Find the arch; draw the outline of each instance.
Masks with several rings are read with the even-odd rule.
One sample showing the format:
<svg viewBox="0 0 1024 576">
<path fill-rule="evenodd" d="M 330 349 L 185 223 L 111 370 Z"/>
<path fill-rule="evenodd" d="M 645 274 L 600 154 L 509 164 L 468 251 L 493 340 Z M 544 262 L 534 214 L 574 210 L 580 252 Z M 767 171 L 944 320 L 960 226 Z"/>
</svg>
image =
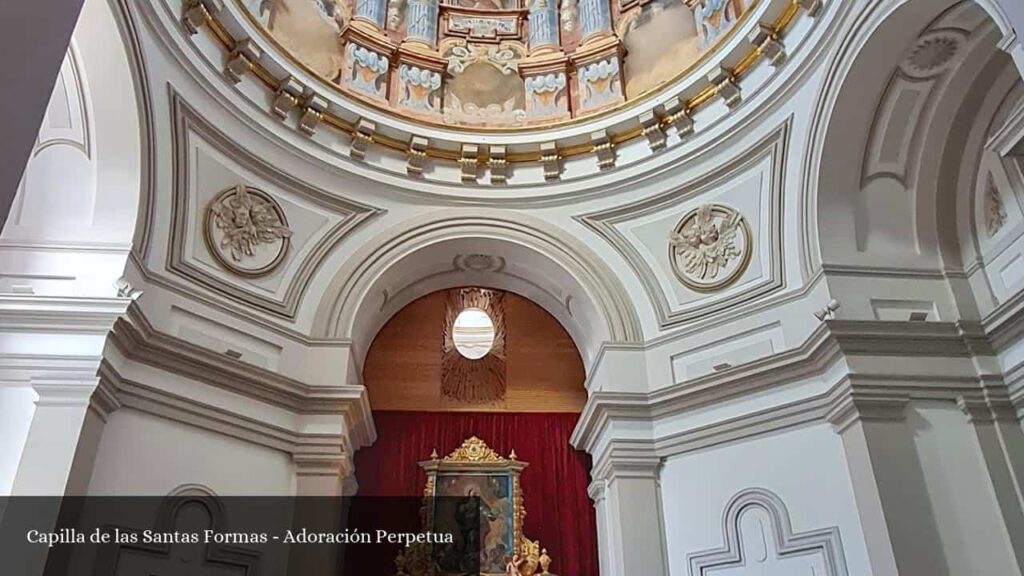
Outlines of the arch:
<svg viewBox="0 0 1024 576">
<path fill-rule="evenodd" d="M 642 339 L 639 317 L 625 289 L 608 266 L 578 240 L 536 218 L 500 210 L 478 208 L 437 211 L 418 216 L 389 228 L 362 246 L 333 280 L 317 311 L 314 332 L 321 337 L 351 339 L 358 363 L 362 362 L 372 338 L 390 316 L 415 299 L 434 291 L 465 285 L 476 285 L 509 291 L 531 299 L 552 314 L 569 332 L 589 368 L 604 342 L 635 343 Z M 467 257 L 474 257 L 479 265 L 467 263 Z"/>
<path fill-rule="evenodd" d="M 144 125 L 145 101 L 139 97 L 138 54 L 130 31 L 122 25 L 130 18 L 122 1 L 89 0 L 84 3 L 48 113 L 25 173 L 13 208 L 3 232 L 4 241 L 38 253 L 19 262 L 47 280 L 33 280 L 33 293 L 51 295 L 112 296 L 115 292 L 114 282 L 123 275 L 125 264 L 135 236 L 143 191 L 147 191 L 149 155 L 143 149 L 150 142 Z M 81 258 L 55 258 L 46 252 L 54 248 L 80 253 Z"/>
<path fill-rule="evenodd" d="M 939 271 L 950 267 L 949 251 L 939 225 L 944 223 L 946 204 L 939 197 L 948 186 L 947 150 L 964 145 L 957 117 L 973 86 L 992 77 L 994 67 L 1013 66 L 1009 56 L 998 53 L 999 38 L 1013 31 L 1002 11 L 990 1 L 913 0 L 903 3 L 876 3 L 852 14 L 853 21 L 828 67 L 823 94 L 815 107 L 804 191 L 805 258 L 809 273 L 828 265 L 894 268 Z M 927 59 L 927 48 L 940 48 L 944 41 L 949 47 L 950 57 Z"/>
</svg>

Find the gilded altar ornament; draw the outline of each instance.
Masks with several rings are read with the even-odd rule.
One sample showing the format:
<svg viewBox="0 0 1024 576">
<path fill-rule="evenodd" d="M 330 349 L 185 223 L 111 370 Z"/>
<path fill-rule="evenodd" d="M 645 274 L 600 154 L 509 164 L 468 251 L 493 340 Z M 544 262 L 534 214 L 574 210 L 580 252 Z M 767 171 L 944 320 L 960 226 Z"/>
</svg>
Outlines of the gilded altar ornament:
<svg viewBox="0 0 1024 576">
<path fill-rule="evenodd" d="M 679 222 L 669 236 L 669 259 L 673 272 L 682 283 L 693 290 L 705 292 L 720 289 L 732 284 L 742 275 L 750 261 L 752 249 L 752 235 L 749 227 L 742 215 L 734 209 L 723 204 L 714 203 L 701 205 L 687 213 Z"/>
<path fill-rule="evenodd" d="M 460 447 L 444 458 L 444 462 L 506 462 L 507 460 L 489 447 L 482 440 L 475 436 L 473 436 L 463 442 Z"/>
<path fill-rule="evenodd" d="M 205 214 L 204 233 L 208 248 L 217 261 L 231 271 L 244 276 L 260 276 L 269 273 L 281 263 L 287 251 L 292 231 L 289 227 L 283 210 L 272 197 L 262 191 L 239 184 L 220 193 L 211 201 Z"/>
<path fill-rule="evenodd" d="M 453 566 L 452 560 L 471 558 L 474 566 L 479 563 L 479 576 L 549 576 L 550 557 L 540 543 L 523 536 L 522 525 L 525 514 L 519 477 L 528 464 L 517 460 L 513 450 L 507 458 L 492 449 L 481 439 L 474 436 L 467 439 L 446 457 L 440 459 L 435 449 L 428 460 L 418 463 L 428 473 L 420 519 L 425 531 L 435 531 L 458 526 L 464 538 L 455 540 L 476 543 L 460 549 L 450 546 L 439 549 L 428 544 L 414 544 L 403 550 L 396 559 L 397 576 L 438 576 L 442 574 L 466 574 L 465 565 Z M 477 536 L 466 539 L 460 507 L 446 506 L 435 497 L 475 497 L 479 503 L 479 519 Z"/>
</svg>

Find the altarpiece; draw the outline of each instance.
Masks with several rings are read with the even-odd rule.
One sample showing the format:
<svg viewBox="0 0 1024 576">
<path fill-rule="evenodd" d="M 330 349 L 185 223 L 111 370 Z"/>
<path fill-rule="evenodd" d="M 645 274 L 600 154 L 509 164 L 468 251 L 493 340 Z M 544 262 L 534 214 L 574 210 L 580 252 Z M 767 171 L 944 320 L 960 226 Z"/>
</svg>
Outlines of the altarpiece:
<svg viewBox="0 0 1024 576">
<path fill-rule="evenodd" d="M 396 560 L 397 576 L 426 576 L 465 575 L 467 564 L 479 570 L 479 576 L 524 576 L 547 575 L 551 559 L 539 543 L 524 536 L 522 528 L 525 514 L 519 476 L 529 464 L 518 460 L 514 449 L 506 459 L 474 435 L 443 459 L 434 451 L 428 460 L 418 462 L 427 474 L 421 520 L 425 531 L 449 531 L 461 535 L 456 544 L 446 549 L 431 549 L 429 545 L 408 547 Z M 470 505 L 480 507 L 468 515 L 462 508 Z M 464 518 L 472 518 L 478 526 L 465 526 Z M 466 555 L 478 555 L 478 560 Z"/>
</svg>

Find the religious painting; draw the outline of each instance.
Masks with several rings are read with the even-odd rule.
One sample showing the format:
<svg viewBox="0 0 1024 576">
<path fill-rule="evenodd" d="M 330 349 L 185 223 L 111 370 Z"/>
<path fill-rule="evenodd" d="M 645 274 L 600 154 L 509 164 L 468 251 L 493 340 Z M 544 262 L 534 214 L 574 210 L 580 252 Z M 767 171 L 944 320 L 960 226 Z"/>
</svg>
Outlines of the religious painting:
<svg viewBox="0 0 1024 576">
<path fill-rule="evenodd" d="M 499 126 L 522 125 L 526 117 L 524 85 L 517 68 L 517 62 L 525 56 L 526 50 L 522 45 L 510 43 L 496 45 L 459 42 L 448 47 L 443 56 L 448 62 L 449 77 L 444 84 L 444 119 L 445 123 L 472 126 Z"/>
<path fill-rule="evenodd" d="M 428 476 L 424 490 L 424 507 L 421 515 L 424 528 L 458 535 L 453 543 L 440 545 L 410 545 L 396 558 L 397 576 L 479 575 L 484 576 L 550 576 L 548 569 L 552 560 L 540 542 L 525 537 L 521 531 L 525 513 L 519 477 L 529 464 L 518 459 L 513 449 L 507 457 L 500 455 L 479 438 L 473 435 L 443 459 L 434 450 L 429 459 L 418 463 Z"/>
<path fill-rule="evenodd" d="M 481 10 L 514 10 L 519 8 L 519 0 L 446 0 L 445 4 L 466 8 Z"/>
<path fill-rule="evenodd" d="M 619 29 L 627 54 L 625 62 L 626 98 L 635 97 L 675 78 L 680 72 L 696 62 L 703 52 L 694 14 L 682 0 L 655 0 L 631 11 L 620 22 Z"/>
<path fill-rule="evenodd" d="M 332 81 L 337 79 L 342 69 L 344 57 L 340 33 L 351 17 L 352 7 L 350 0 L 246 0 L 245 5 L 249 12 L 261 22 L 273 38 L 305 65 L 318 75 Z"/>
<path fill-rule="evenodd" d="M 466 558 L 466 554 L 479 553 L 480 572 L 484 574 L 503 573 L 509 558 L 515 549 L 512 498 L 512 477 L 507 473 L 491 474 L 439 474 L 436 481 L 436 495 L 442 497 L 455 497 L 441 500 L 435 510 L 435 527 L 441 530 L 463 535 L 450 550 L 442 553 L 439 557 L 443 569 L 459 570 L 465 565 L 474 565 L 472 559 Z M 479 526 L 467 526 L 467 519 L 479 522 Z M 463 508 L 472 505 L 478 505 L 480 510 L 468 510 Z"/>
</svg>

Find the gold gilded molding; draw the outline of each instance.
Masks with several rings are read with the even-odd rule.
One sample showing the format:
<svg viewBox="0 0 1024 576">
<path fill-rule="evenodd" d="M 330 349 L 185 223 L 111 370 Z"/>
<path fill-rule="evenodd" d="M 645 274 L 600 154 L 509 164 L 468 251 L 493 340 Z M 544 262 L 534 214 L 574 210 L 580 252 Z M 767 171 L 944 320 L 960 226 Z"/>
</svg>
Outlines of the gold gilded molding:
<svg viewBox="0 0 1024 576">
<path fill-rule="evenodd" d="M 488 462 L 503 463 L 511 460 L 501 456 L 487 445 L 484 441 L 474 435 L 467 439 L 455 450 L 443 459 L 444 462 Z"/>
</svg>

